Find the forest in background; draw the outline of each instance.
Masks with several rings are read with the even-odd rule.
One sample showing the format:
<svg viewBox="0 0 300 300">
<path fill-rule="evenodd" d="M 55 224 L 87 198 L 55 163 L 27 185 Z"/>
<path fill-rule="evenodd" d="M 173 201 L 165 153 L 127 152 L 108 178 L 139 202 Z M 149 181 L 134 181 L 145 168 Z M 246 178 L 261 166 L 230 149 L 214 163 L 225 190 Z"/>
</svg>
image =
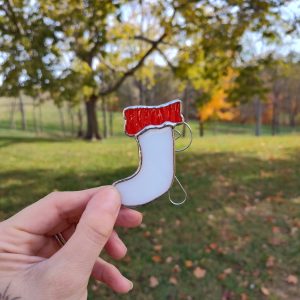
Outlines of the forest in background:
<svg viewBox="0 0 300 300">
<path fill-rule="evenodd" d="M 300 79 L 299 28 L 300 10 L 298 1 L 220 1 L 149 1 L 145 0 L 133 1 L 25 1 L 1 0 L 0 5 L 0 87 L 2 124 L 8 128 L 16 128 L 15 115 L 20 114 L 20 126 L 24 131 L 27 127 L 26 107 L 31 107 L 33 129 L 37 132 L 43 131 L 42 108 L 49 101 L 54 103 L 62 132 L 66 131 L 65 119 L 70 120 L 72 136 L 88 139 L 101 139 L 113 134 L 113 115 L 129 105 L 154 105 L 178 98 L 183 101 L 183 113 L 188 121 L 193 120 L 197 123 L 200 137 L 205 135 L 206 124 L 221 122 L 237 124 L 255 124 L 254 133 L 259 137 L 262 125 L 270 126 L 272 135 L 280 133 L 281 128 L 288 126 L 292 131 L 296 129 L 300 111 L 299 86 Z M 99 128 L 99 113 L 102 119 L 101 132 Z"/>
</svg>

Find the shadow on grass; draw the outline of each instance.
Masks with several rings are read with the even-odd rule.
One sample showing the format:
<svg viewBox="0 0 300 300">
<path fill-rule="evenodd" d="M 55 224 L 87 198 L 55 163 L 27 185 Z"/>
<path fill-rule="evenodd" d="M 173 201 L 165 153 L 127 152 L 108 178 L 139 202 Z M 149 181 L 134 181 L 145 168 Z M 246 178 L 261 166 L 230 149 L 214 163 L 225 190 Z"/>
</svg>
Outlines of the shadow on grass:
<svg viewBox="0 0 300 300">
<path fill-rule="evenodd" d="M 111 184 L 118 179 L 125 177 L 133 171 L 131 168 L 121 168 L 117 172 L 101 171 L 87 171 L 80 175 L 76 174 L 76 172 L 53 171 L 48 169 L 13 170 L 8 172 L 0 172 L 0 180 L 1 184 L 0 195 L 0 212 L 9 215 L 13 214 L 22 208 L 39 199 L 49 193 L 58 190 L 62 191 L 73 190 L 81 190 L 98 186 Z"/>
<path fill-rule="evenodd" d="M 52 143 L 59 142 L 70 142 L 75 139 L 70 138 L 53 136 L 54 137 L 18 137 L 4 136 L 0 136 L 0 148 L 2 148 L 10 146 L 15 144 L 24 143 L 41 143 L 54 142 Z"/>
<path fill-rule="evenodd" d="M 285 159 L 278 159 L 266 160 L 255 157 L 239 155 L 227 152 L 213 153 L 184 153 L 178 156 L 176 170 L 177 175 L 189 194 L 188 202 L 179 209 L 188 213 L 191 207 L 203 206 L 204 209 L 212 210 L 215 208 L 224 206 L 227 202 L 235 201 L 238 196 L 245 194 L 249 196 L 238 199 L 240 205 L 257 198 L 256 193 L 261 198 L 282 193 L 285 198 L 294 197 L 300 194 L 300 161 L 298 155 L 300 149 L 292 149 Z M 13 213 L 20 208 L 54 190 L 78 190 L 101 185 L 110 184 L 119 179 L 131 175 L 135 169 L 125 167 L 112 171 L 108 167 L 98 171 L 81 169 L 80 174 L 71 171 L 45 169 L 13 170 L 6 172 L 0 170 L 0 177 L 1 187 L 0 192 L 1 210 L 9 214 Z M 37 143 L 35 138 L 10 139 L 12 143 L 31 142 Z M 165 205 L 165 201 L 155 201 L 148 206 L 152 210 Z M 40 138 L 37 142 L 47 142 L 51 140 Z M 175 196 L 181 197 L 180 191 L 175 190 Z"/>
</svg>

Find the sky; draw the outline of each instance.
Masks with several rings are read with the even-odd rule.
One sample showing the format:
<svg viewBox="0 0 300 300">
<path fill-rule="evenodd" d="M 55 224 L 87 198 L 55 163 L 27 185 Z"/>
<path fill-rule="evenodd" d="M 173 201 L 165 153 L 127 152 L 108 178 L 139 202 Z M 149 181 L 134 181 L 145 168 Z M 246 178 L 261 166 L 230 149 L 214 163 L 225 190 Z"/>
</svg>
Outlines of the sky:
<svg viewBox="0 0 300 300">
<path fill-rule="evenodd" d="M 244 48 L 243 56 L 250 60 L 253 56 L 261 57 L 269 53 L 273 53 L 279 56 L 287 56 L 290 52 L 300 53 L 300 24 L 299 22 L 298 34 L 293 36 L 284 34 L 285 33 L 281 32 L 281 43 L 266 44 L 259 33 L 249 32 L 246 33 L 241 42 Z M 282 20 L 292 20 L 297 17 L 300 23 L 300 0 L 293 0 L 281 9 Z M 163 57 L 157 53 L 154 53 L 154 58 L 157 64 L 164 66 L 167 65 Z M 176 50 L 170 49 L 167 55 L 170 60 L 176 56 Z M 279 28 L 279 26 L 275 24 L 273 25 Z"/>
</svg>

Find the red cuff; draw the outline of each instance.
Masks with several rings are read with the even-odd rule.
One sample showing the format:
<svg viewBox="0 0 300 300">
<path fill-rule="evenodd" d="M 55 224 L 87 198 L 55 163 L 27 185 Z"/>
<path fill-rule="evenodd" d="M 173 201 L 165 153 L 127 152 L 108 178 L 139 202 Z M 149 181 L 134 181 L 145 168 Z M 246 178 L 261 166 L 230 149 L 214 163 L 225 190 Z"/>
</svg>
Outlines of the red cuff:
<svg viewBox="0 0 300 300">
<path fill-rule="evenodd" d="M 134 136 L 139 134 L 149 128 L 160 128 L 165 125 L 176 126 L 176 125 L 184 122 L 184 119 L 181 113 L 181 100 L 175 100 L 165 104 L 157 106 L 134 106 L 124 109 L 125 127 L 126 134 L 130 136 Z"/>
</svg>

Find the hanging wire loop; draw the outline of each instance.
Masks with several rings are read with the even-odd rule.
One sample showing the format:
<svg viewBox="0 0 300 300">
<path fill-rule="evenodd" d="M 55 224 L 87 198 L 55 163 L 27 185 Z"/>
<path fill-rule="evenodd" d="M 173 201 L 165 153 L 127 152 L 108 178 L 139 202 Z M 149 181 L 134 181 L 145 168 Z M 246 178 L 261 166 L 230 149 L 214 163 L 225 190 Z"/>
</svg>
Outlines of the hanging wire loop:
<svg viewBox="0 0 300 300">
<path fill-rule="evenodd" d="M 177 202 L 172 199 L 170 189 L 168 192 L 169 201 L 174 205 L 178 205 L 176 206 L 182 205 L 185 201 L 186 203 L 187 197 L 187 193 L 186 191 L 178 179 L 176 175 L 174 175 L 174 179 L 176 180 L 184 194 L 184 199 L 179 202 Z"/>
<path fill-rule="evenodd" d="M 192 131 L 190 126 L 185 122 L 182 124 L 188 128 L 190 137 L 189 143 L 185 146 L 181 148 L 177 149 L 175 149 L 176 152 L 180 152 L 184 151 L 189 148 L 192 143 L 193 139 Z M 180 134 L 177 138 L 174 139 L 176 140 L 183 135 L 175 129 L 176 132 Z"/>
</svg>

